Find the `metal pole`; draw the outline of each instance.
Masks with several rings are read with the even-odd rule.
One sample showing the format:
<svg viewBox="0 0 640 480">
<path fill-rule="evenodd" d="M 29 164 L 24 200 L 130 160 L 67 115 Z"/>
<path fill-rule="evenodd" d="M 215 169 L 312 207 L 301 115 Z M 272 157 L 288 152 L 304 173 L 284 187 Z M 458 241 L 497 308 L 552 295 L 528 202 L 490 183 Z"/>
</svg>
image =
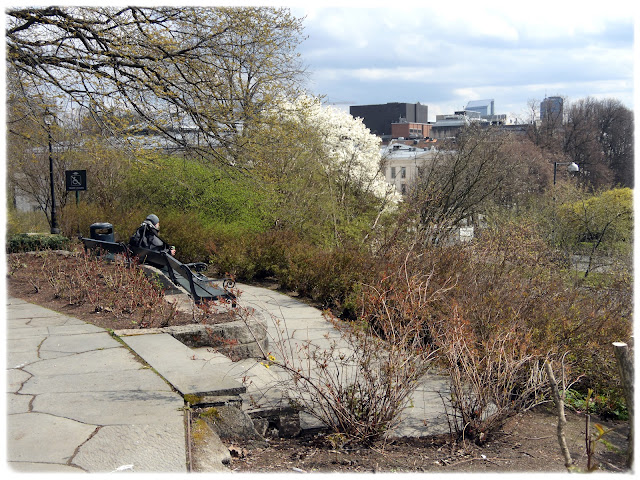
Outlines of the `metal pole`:
<svg viewBox="0 0 640 480">
<path fill-rule="evenodd" d="M 552 236 L 552 240 L 555 245 L 556 235 L 555 231 L 556 229 L 556 222 L 557 218 L 556 205 L 556 180 L 557 168 L 558 162 L 554 162 L 553 181 L 553 213 Z"/>
<path fill-rule="evenodd" d="M 58 227 L 56 215 L 55 185 L 54 180 L 53 162 L 52 147 L 52 140 L 50 126 L 48 130 L 49 156 L 50 182 L 51 198 L 51 234 L 59 234 L 60 230 Z"/>
</svg>

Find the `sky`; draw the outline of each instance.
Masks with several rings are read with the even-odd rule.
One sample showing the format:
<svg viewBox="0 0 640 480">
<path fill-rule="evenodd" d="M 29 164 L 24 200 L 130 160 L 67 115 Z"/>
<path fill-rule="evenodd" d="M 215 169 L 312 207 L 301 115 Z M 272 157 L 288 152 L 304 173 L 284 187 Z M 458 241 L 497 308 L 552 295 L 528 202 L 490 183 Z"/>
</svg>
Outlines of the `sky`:
<svg viewBox="0 0 640 480">
<path fill-rule="evenodd" d="M 309 74 L 307 88 L 312 94 L 324 96 L 326 102 L 348 111 L 350 105 L 377 104 L 392 102 L 422 103 L 429 106 L 429 121 L 435 121 L 435 116 L 463 109 L 470 100 L 494 99 L 496 113 L 525 121 L 530 118 L 529 105 L 550 96 L 563 96 L 569 102 L 588 97 L 617 99 L 630 109 L 634 107 L 634 47 L 634 13 L 629 11 L 631 1 L 547 1 L 523 2 L 444 0 L 399 3 L 395 9 L 391 0 L 385 2 L 369 1 L 366 6 L 344 0 L 341 5 L 334 2 L 309 2 L 307 7 L 290 2 L 286 4 L 296 17 L 304 17 L 306 39 L 298 49 Z"/>
</svg>

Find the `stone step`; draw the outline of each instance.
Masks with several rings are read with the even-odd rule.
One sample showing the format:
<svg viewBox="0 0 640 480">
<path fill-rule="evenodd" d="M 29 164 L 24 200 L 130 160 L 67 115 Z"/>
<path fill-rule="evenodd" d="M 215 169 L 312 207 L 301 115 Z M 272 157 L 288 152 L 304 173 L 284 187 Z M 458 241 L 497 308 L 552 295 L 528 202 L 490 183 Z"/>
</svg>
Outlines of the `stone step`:
<svg viewBox="0 0 640 480">
<path fill-rule="evenodd" d="M 246 387 L 226 373 L 228 366 L 232 363 L 228 358 L 221 354 L 205 358 L 170 335 L 165 333 L 143 335 L 121 336 L 121 340 L 125 343 L 160 375 L 185 397 L 194 398 L 212 396 L 224 396 L 239 395 L 246 392 Z"/>
</svg>

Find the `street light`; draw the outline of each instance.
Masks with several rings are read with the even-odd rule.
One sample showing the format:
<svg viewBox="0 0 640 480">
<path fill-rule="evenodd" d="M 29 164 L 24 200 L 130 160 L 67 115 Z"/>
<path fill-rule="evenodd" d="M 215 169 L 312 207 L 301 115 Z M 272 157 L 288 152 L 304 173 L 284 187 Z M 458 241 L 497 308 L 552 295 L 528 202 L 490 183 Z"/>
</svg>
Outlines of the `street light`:
<svg viewBox="0 0 640 480">
<path fill-rule="evenodd" d="M 56 212 L 55 187 L 53 165 L 52 144 L 51 127 L 55 122 L 55 116 L 46 108 L 44 115 L 44 122 L 47 126 L 48 139 L 49 159 L 50 186 L 51 194 L 51 228 L 50 232 L 53 234 L 59 234 L 60 230 L 57 223 Z"/>
<path fill-rule="evenodd" d="M 559 165 L 562 166 L 566 165 L 567 167 L 567 171 L 571 173 L 575 173 L 579 171 L 580 170 L 578 165 L 574 162 L 554 162 L 554 169 L 553 184 L 556 185 L 556 180 L 557 168 Z"/>
<path fill-rule="evenodd" d="M 571 173 L 575 173 L 580 170 L 578 165 L 574 162 L 554 162 L 554 166 L 553 185 L 554 185 L 553 192 L 553 213 L 554 219 L 552 232 L 552 236 L 554 243 L 556 236 L 555 232 L 556 212 L 556 195 L 555 191 L 557 168 L 559 166 L 567 166 L 567 171 Z"/>
</svg>

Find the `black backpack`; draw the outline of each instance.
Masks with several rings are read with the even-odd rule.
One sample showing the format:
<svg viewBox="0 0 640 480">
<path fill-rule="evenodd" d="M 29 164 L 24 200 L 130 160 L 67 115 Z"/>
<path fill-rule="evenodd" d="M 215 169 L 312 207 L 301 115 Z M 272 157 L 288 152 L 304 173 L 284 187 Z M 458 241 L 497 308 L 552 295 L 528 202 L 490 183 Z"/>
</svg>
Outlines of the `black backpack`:
<svg viewBox="0 0 640 480">
<path fill-rule="evenodd" d="M 130 238 L 129 244 L 134 247 L 138 247 L 142 246 L 145 247 L 148 242 L 146 240 L 146 233 L 147 225 L 143 223 Z"/>
</svg>

